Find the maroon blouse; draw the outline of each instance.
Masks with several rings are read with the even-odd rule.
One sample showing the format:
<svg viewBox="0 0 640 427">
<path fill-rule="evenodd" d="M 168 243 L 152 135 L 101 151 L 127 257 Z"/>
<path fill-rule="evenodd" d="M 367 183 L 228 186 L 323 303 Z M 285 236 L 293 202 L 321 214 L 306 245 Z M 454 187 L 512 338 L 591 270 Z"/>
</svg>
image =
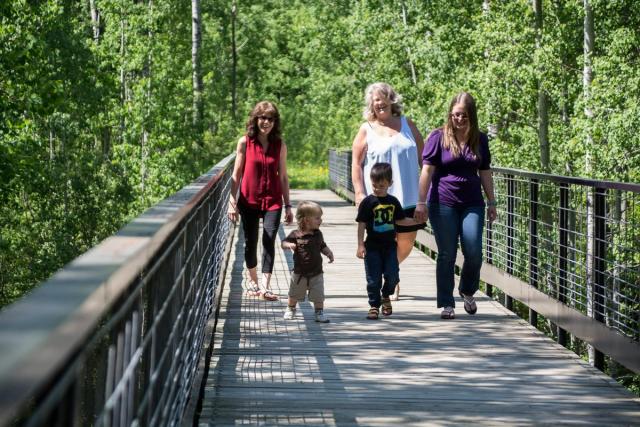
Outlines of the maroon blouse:
<svg viewBox="0 0 640 427">
<path fill-rule="evenodd" d="M 282 208 L 282 193 L 281 182 L 279 172 L 280 153 L 282 144 L 280 139 L 269 143 L 266 152 L 257 138 L 252 138 L 245 136 L 246 145 L 245 156 L 245 162 L 239 201 L 242 205 L 253 209 L 265 211 L 277 210 Z"/>
</svg>

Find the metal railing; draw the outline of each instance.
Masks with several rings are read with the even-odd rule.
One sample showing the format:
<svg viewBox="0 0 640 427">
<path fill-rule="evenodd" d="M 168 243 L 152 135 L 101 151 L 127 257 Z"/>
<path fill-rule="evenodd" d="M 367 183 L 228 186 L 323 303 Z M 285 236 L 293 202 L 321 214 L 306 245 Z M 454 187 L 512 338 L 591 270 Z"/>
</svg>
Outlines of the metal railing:
<svg viewBox="0 0 640 427">
<path fill-rule="evenodd" d="M 195 379 L 206 335 L 207 323 L 218 302 L 231 235 L 225 208 L 228 198 L 234 156 L 230 155 L 193 183 L 147 211 L 117 233 L 75 260 L 30 294 L 0 313 L 0 425 L 48 426 L 53 425 L 75 426 L 180 425 L 190 396 L 199 385 Z"/>
<path fill-rule="evenodd" d="M 500 168 L 494 168 L 493 172 L 498 206 L 498 218 L 493 224 L 487 223 L 484 245 L 485 261 L 480 275 L 491 295 L 492 286 L 500 288 L 507 296 L 505 304 L 509 309 L 514 297 L 530 308 L 529 321 L 537 326 L 537 313 L 541 314 L 558 326 L 558 341 L 566 346 L 567 332 L 596 348 L 594 365 L 602 369 L 604 353 L 633 371 L 640 372 L 640 185 L 590 180 Z M 330 150 L 329 155 L 329 182 L 336 191 L 352 199 L 353 187 L 351 180 L 351 152 Z M 437 247 L 428 225 L 427 230 L 419 232 L 417 241 L 437 253 Z M 461 265 L 462 258 L 460 253 L 456 264 Z"/>
</svg>

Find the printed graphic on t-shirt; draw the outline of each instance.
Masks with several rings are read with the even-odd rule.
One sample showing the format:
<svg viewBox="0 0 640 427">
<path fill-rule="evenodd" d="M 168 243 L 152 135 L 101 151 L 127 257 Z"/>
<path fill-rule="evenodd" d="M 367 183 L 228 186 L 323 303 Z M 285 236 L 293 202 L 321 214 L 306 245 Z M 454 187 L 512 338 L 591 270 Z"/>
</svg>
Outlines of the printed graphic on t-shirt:
<svg viewBox="0 0 640 427">
<path fill-rule="evenodd" d="M 394 217 L 395 206 L 392 204 L 380 204 L 373 208 L 373 231 L 382 233 L 394 230 Z"/>
</svg>

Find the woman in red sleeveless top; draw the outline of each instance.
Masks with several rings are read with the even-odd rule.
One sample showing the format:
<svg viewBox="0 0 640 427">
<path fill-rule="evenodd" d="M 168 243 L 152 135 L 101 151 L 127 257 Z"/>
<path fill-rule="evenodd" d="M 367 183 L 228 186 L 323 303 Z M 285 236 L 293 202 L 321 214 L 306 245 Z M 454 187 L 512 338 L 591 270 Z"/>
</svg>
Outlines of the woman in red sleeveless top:
<svg viewBox="0 0 640 427">
<path fill-rule="evenodd" d="M 280 137 L 280 117 L 276 106 L 268 101 L 260 101 L 251 112 L 246 126 L 247 134 L 238 140 L 234 169 L 231 181 L 231 194 L 229 203 L 228 216 L 235 223 L 240 215 L 245 241 L 245 263 L 249 273 L 248 286 L 248 294 L 273 301 L 279 297 L 271 291 L 270 282 L 273 268 L 275 251 L 275 241 L 281 218 L 282 208 L 285 207 L 285 221 L 288 225 L 293 219 L 289 196 L 289 185 L 286 167 L 287 147 Z M 258 283 L 257 266 L 257 249 L 260 219 L 262 219 L 262 279 L 263 290 Z"/>
</svg>

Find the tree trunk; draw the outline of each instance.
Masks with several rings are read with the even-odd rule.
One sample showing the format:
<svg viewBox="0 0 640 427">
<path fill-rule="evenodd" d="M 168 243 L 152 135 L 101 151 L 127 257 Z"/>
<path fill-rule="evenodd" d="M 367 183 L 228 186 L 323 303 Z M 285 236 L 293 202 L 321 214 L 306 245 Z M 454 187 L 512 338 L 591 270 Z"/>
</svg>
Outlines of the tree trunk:
<svg viewBox="0 0 640 427">
<path fill-rule="evenodd" d="M 200 128 L 202 121 L 203 114 L 202 99 L 203 84 L 202 79 L 200 61 L 201 39 L 201 24 L 202 26 L 201 15 L 200 0 L 192 0 L 192 62 L 193 84 L 193 124 L 194 128 Z"/>
<path fill-rule="evenodd" d="M 236 41 L 235 28 L 235 24 L 237 12 L 237 6 L 235 0 L 232 4 L 231 12 L 232 46 L 232 60 L 231 83 L 231 87 L 232 115 L 234 122 L 236 119 L 236 111 L 237 107 L 236 98 L 236 83 L 237 61 Z"/>
<path fill-rule="evenodd" d="M 141 152 L 141 165 L 140 169 L 141 189 L 141 194 L 144 201 L 146 188 L 146 179 L 148 175 L 147 165 L 149 154 L 149 136 L 150 138 L 149 126 L 151 111 L 150 111 L 152 92 L 152 87 L 151 83 L 152 79 L 152 48 L 149 47 L 146 61 L 143 72 L 147 82 L 146 95 L 144 101 L 144 109 L 145 113 L 142 119 Z M 148 32 L 148 46 L 152 46 L 153 42 L 152 22 L 153 18 L 153 0 L 148 0 L 148 11 L 150 18 L 150 24 Z"/>
<path fill-rule="evenodd" d="M 592 60 L 594 41 L 593 17 L 590 0 L 583 0 L 584 12 L 583 35 L 583 95 L 585 103 L 584 112 L 586 120 L 585 145 L 585 170 L 588 178 L 592 175 L 594 165 L 593 158 L 594 144 L 592 130 L 593 113 L 591 106 Z M 587 207 L 586 266 L 587 288 L 587 315 L 591 317 L 595 315 L 594 307 L 595 301 L 595 255 L 594 251 L 595 245 L 594 227 L 595 221 L 595 202 L 593 192 L 587 191 Z M 589 344 L 587 348 L 590 365 L 594 365 L 596 357 L 595 348 Z"/>
<path fill-rule="evenodd" d="M 414 87 L 417 83 L 417 80 L 415 68 L 412 58 L 411 48 L 407 44 L 406 49 L 408 61 L 410 68 L 412 80 Z M 402 16 L 403 22 L 405 30 L 409 29 L 407 22 L 407 13 L 405 3 L 404 1 L 401 2 Z M 410 40 L 410 37 L 406 37 L 405 40 Z"/>
<path fill-rule="evenodd" d="M 538 85 L 538 99 L 537 103 L 538 109 L 538 134 L 540 150 L 540 164 L 543 172 L 549 172 L 550 168 L 550 150 L 548 136 L 548 101 L 546 92 L 544 88 L 544 83 L 542 78 L 538 78 L 537 87 Z M 542 0 L 534 0 L 533 4 L 535 16 L 536 44 L 536 50 L 542 49 L 543 39 L 543 19 Z M 540 75 L 540 69 L 543 68 L 538 65 L 538 74 Z"/>
<path fill-rule="evenodd" d="M 97 0 L 89 0 L 91 15 L 91 19 L 93 32 L 93 36 L 94 42 L 98 43 L 100 36 L 100 14 L 96 4 Z"/>
<path fill-rule="evenodd" d="M 121 62 L 120 71 L 120 92 L 121 100 L 120 123 L 120 133 L 119 137 L 122 144 L 124 142 L 125 128 L 125 105 L 127 97 L 127 91 L 125 74 L 126 35 L 125 36 L 126 22 L 124 15 L 121 19 L 120 51 L 120 58 Z"/>
</svg>

